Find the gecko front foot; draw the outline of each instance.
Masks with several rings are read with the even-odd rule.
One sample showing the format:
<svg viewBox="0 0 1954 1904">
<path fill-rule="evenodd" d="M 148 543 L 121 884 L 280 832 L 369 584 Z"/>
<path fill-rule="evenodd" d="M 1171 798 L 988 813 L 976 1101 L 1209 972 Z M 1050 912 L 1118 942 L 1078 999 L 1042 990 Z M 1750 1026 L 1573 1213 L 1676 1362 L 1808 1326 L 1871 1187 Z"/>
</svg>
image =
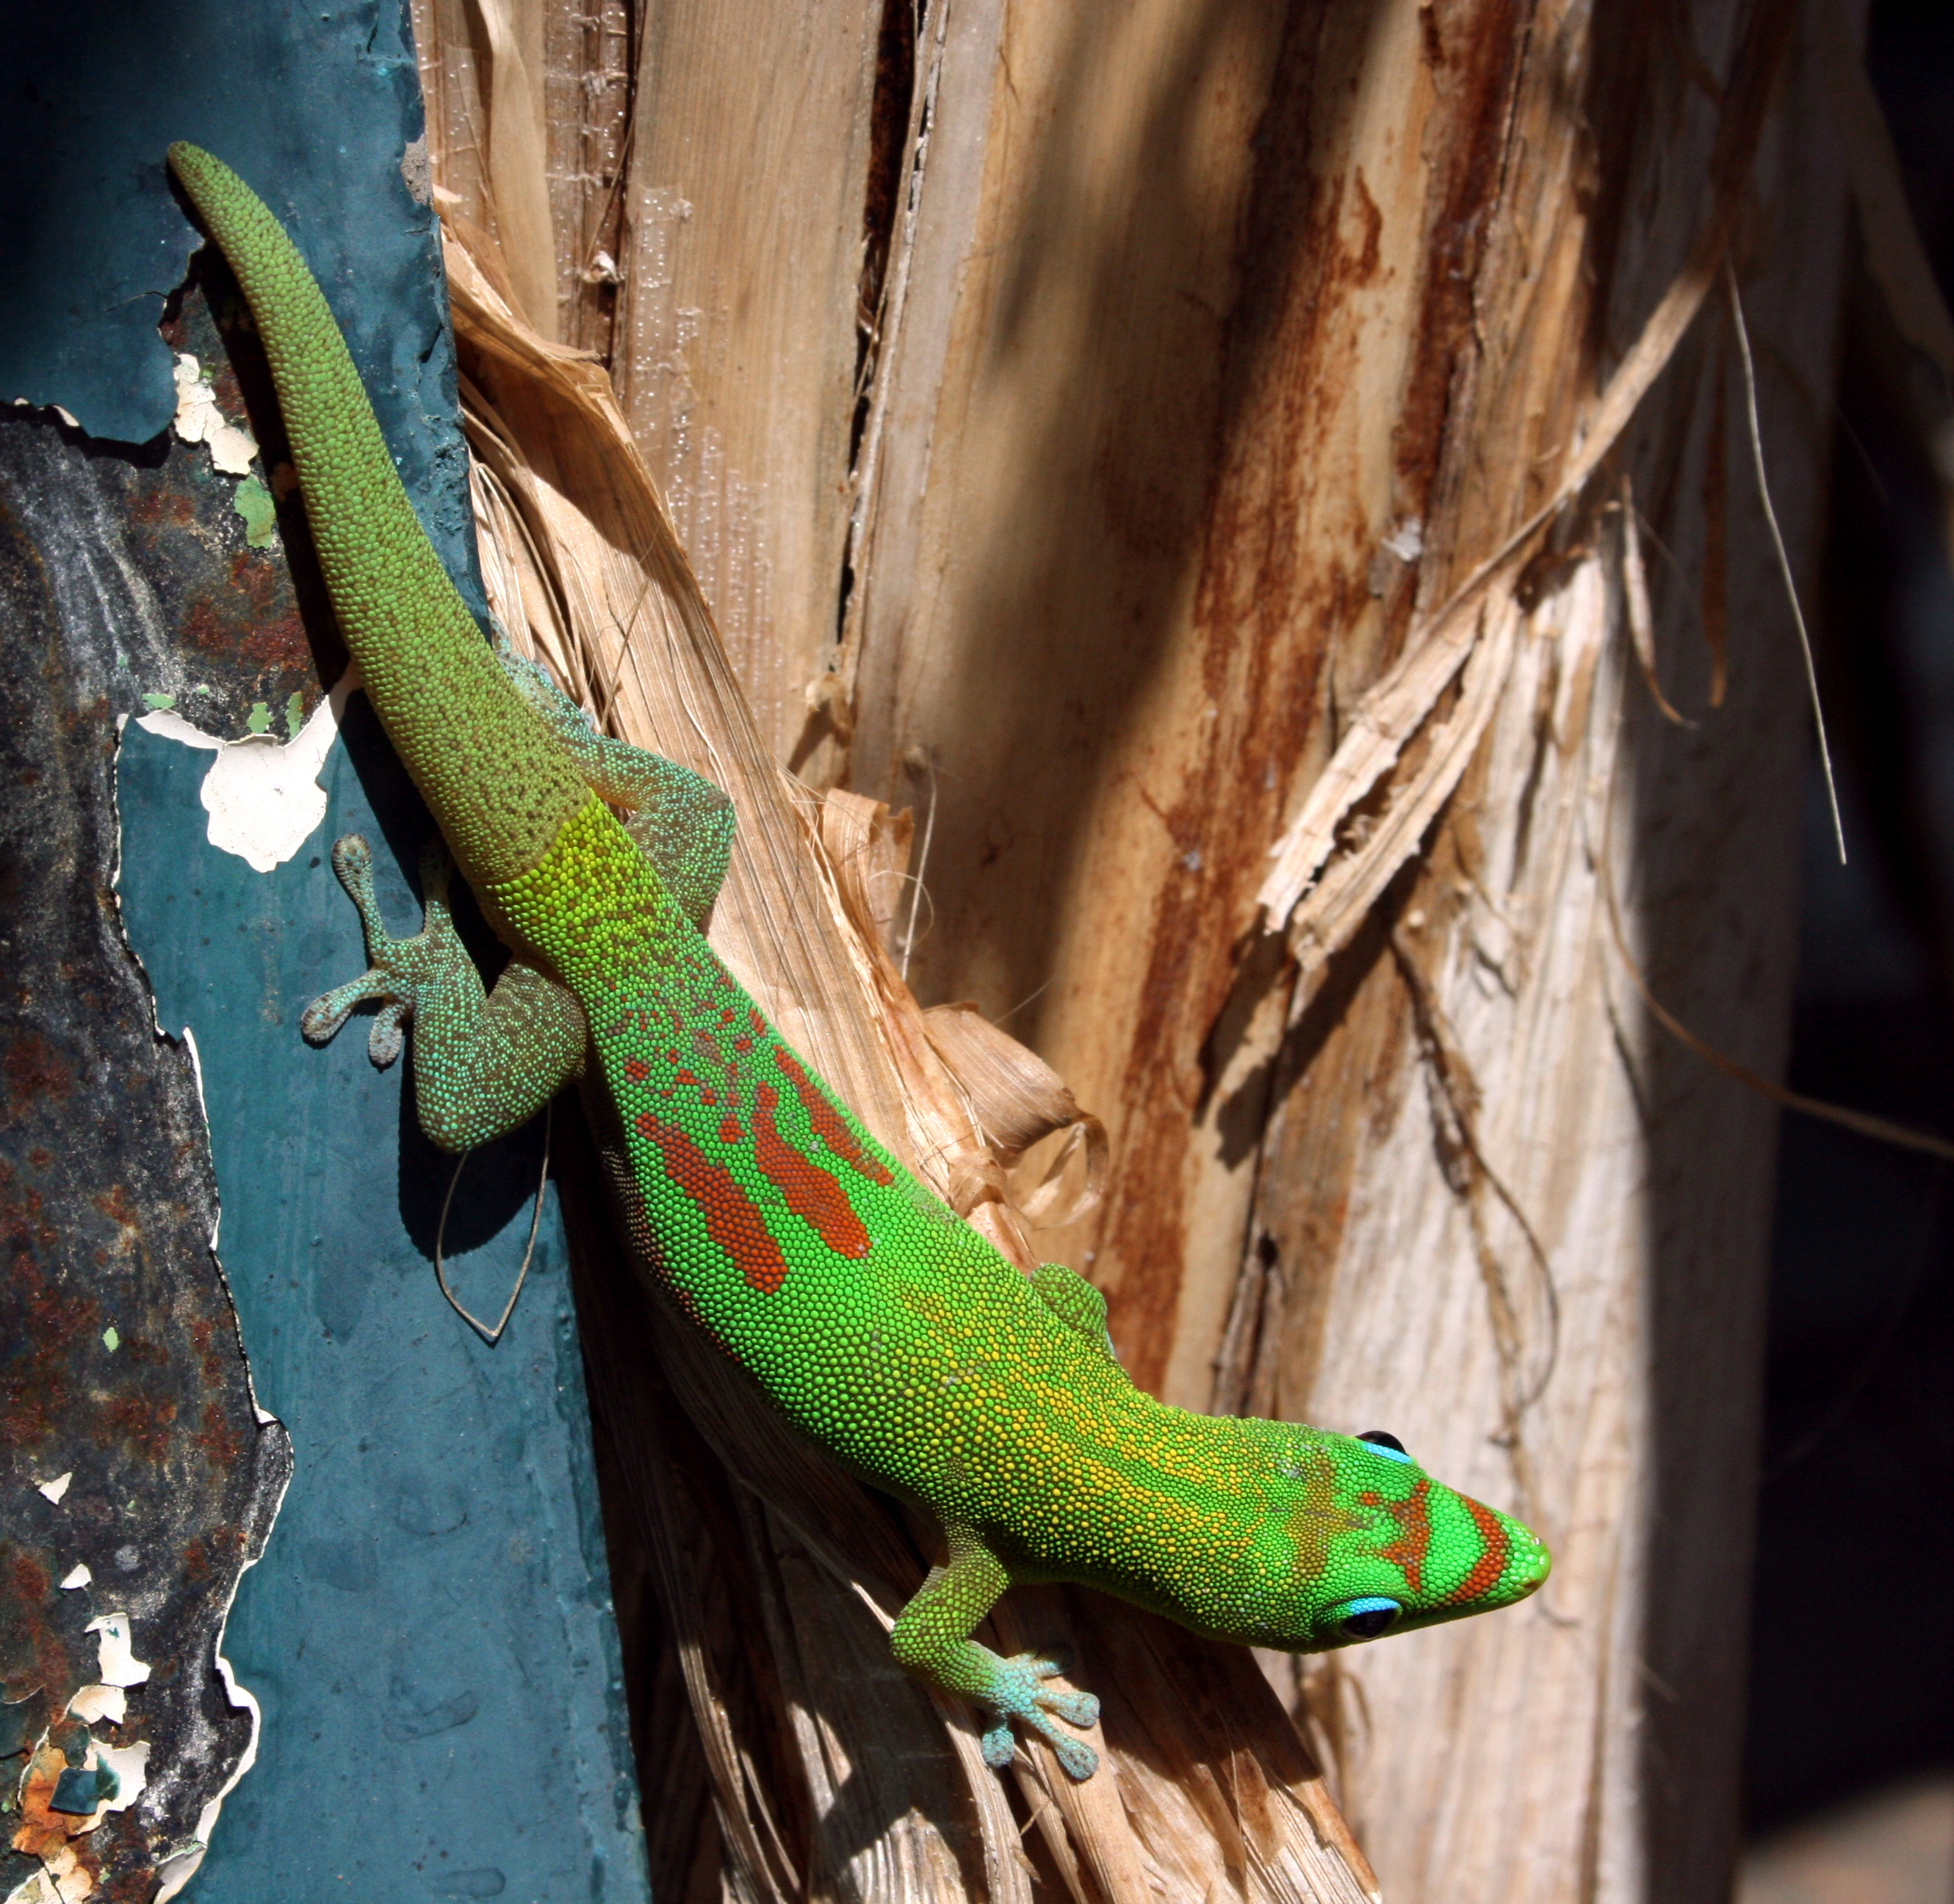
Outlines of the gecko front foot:
<svg viewBox="0 0 1954 1904">
<path fill-rule="evenodd" d="M 453 982 L 472 963 L 454 927 L 448 903 L 448 860 L 438 838 L 423 850 L 420 869 L 425 908 L 423 929 L 410 938 L 396 938 L 388 932 L 382 918 L 373 884 L 372 850 L 362 835 L 348 834 L 335 843 L 331 856 L 335 872 L 360 914 L 370 965 L 366 973 L 321 995 L 307 1007 L 300 1023 L 308 1042 L 323 1045 L 335 1035 L 357 1005 L 371 999 L 382 1002 L 369 1037 L 369 1054 L 375 1066 L 384 1069 L 398 1058 L 403 1045 L 403 1027 L 435 990 Z"/>
<path fill-rule="evenodd" d="M 994 1654 L 990 1682 L 976 1697 L 991 1718 L 982 1734 L 982 1750 L 986 1763 L 998 1769 L 1010 1765 L 1014 1755 L 1013 1721 L 1032 1729 L 1049 1744 L 1065 1771 L 1077 1781 L 1090 1777 L 1098 1766 L 1098 1754 L 1090 1745 L 1059 1730 L 1048 1714 L 1053 1714 L 1082 1730 L 1098 1723 L 1100 1701 L 1092 1694 L 1047 1686 L 1043 1682 L 1064 1672 L 1070 1663 L 1063 1658 L 1026 1652 L 1007 1658 Z"/>
</svg>

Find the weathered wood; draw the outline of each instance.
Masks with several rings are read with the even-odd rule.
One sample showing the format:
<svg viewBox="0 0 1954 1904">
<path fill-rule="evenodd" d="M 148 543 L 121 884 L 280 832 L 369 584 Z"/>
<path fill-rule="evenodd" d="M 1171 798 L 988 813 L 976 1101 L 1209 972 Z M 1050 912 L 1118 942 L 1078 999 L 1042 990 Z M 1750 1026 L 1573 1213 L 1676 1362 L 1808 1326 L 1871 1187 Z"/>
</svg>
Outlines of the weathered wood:
<svg viewBox="0 0 1954 1904">
<path fill-rule="evenodd" d="M 1771 1114 L 1651 1037 L 1612 951 L 1597 881 L 1605 841 L 1638 954 L 1682 1013 L 1769 1071 L 1781 1054 L 1802 716 L 1789 620 L 1728 432 L 1741 427 L 1716 306 L 1645 404 L 1622 454 L 1660 545 L 1659 655 L 1673 699 L 1701 713 L 1711 697 L 1696 604 L 1728 592 L 1730 694 L 1702 728 L 1674 730 L 1624 691 L 1617 482 L 1604 471 L 1513 588 L 1488 597 L 1448 708 L 1490 722 L 1447 815 L 1352 943 L 1299 985 L 1251 934 L 1268 851 L 1349 729 L 1351 706 L 1462 581 L 1550 493 L 1610 375 L 1717 212 L 1720 158 L 1754 178 L 1773 231 L 1736 254 L 1768 354 L 1767 445 L 1795 549 L 1810 547 L 1823 445 L 1797 428 L 1827 387 L 1841 206 L 1802 46 L 1754 164 L 1739 134 L 1790 23 L 1783 8 L 1697 7 L 1674 23 L 1734 102 L 1724 117 L 1670 39 L 1635 10 L 1389 6 L 1196 10 L 1164 5 L 1084 15 L 1019 9 L 944 74 L 944 121 L 976 122 L 967 178 L 926 172 L 910 331 L 894 336 L 852 624 L 857 787 L 938 803 L 921 985 L 1011 1020 L 1109 1126 L 1112 1173 L 1102 1208 L 1037 1246 L 1090 1268 L 1136 1369 L 1172 1400 L 1396 1429 L 1440 1471 L 1539 1519 L 1560 1552 L 1557 1580 L 1529 1611 L 1346 1657 L 1320 1684 L 1346 1698 L 1343 1790 L 1390 1893 L 1447 1899 L 1720 1895 L 1729 1855 Z M 1705 571 L 1706 525 L 1728 520 L 1727 573 Z M 1430 723 L 1403 752 L 1400 785 L 1441 740 Z M 1359 813 L 1331 872 L 1374 824 Z"/>
<path fill-rule="evenodd" d="M 1528 1610 L 1273 1675 L 1316 1726 L 1388 1891 L 1453 1900 L 1719 1896 L 1729 1856 L 1770 1114 L 1651 1032 L 1613 932 L 1683 1017 L 1767 1073 L 1782 1054 L 1801 715 L 1797 653 L 1751 491 L 1720 267 L 1729 251 L 1760 343 L 1766 448 L 1795 555 L 1816 522 L 1842 206 L 1811 54 L 1787 0 L 1699 0 L 1679 10 L 1405 0 L 1139 0 L 1117 9 L 941 0 L 909 16 L 724 11 L 664 0 L 641 32 L 614 376 L 655 479 L 665 485 L 768 746 L 812 779 L 913 808 L 927 900 L 891 936 L 922 996 L 969 999 L 1035 1046 L 1107 1126 L 1111 1173 L 1099 1206 L 1029 1239 L 1105 1287 L 1129 1365 L 1170 1400 L 1398 1431 L 1438 1472 L 1536 1519 L 1557 1548 L 1557 1578 Z M 856 977 L 889 1015 L 840 1064 L 934 1165 L 956 1146 L 903 1065 L 903 1010 L 859 938 Z M 1063 1828 L 1040 1806 L 1037 1884 L 1119 1893 L 1129 1854 L 1068 1796 Z M 1624 501 L 1633 496 L 1657 675 L 1692 728 L 1657 712 L 1629 651 Z M 1305 882 L 1264 910 L 1271 850 L 1339 786 Z M 1205 1813 L 1136 1772 L 1127 1819 L 1161 1846 Z M 1225 1851 L 1148 1874 L 1169 1893 L 1238 1877 Z M 1083 1610 L 1108 1656 L 1138 1658 L 1118 1621 Z M 844 287 L 874 319 L 856 356 Z M 812 1029 L 847 991 L 831 972 Z"/>
</svg>

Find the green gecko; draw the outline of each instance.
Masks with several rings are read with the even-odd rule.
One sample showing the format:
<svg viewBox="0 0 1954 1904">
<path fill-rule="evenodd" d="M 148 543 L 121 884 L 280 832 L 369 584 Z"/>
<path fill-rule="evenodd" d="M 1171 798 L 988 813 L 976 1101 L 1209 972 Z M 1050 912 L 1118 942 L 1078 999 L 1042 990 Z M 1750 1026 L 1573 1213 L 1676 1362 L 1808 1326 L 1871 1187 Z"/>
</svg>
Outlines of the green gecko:
<svg viewBox="0 0 1954 1904">
<path fill-rule="evenodd" d="M 1102 1294 L 1067 1268 L 1049 1263 L 1028 1277 L 909 1174 L 781 1038 L 710 947 L 702 929 L 727 865 L 734 821 L 725 795 L 686 769 L 598 734 L 542 671 L 486 642 L 416 520 L 328 303 L 274 215 L 220 161 L 180 143 L 169 162 L 244 290 L 269 360 L 313 533 L 336 612 L 372 704 L 510 960 L 488 993 L 449 921 L 444 858 L 429 859 L 424 931 L 397 941 L 380 920 L 364 841 L 342 839 L 333 862 L 363 917 L 372 969 L 314 1002 L 303 1029 L 323 1042 L 363 1000 L 380 1003 L 369 1048 L 389 1063 L 411 1019 L 420 1117 L 438 1145 L 462 1151 L 521 1124 L 573 1079 L 583 1084 L 636 1268 L 800 1432 L 860 1477 L 928 1512 L 942 1531 L 944 1557 L 894 1623 L 893 1654 L 921 1679 L 987 1714 L 982 1752 L 994 1767 L 1011 1762 L 1016 1724 L 1041 1735 L 1076 1780 L 1095 1770 L 1094 1749 L 1055 1723 L 1096 1724 L 1098 1700 L 1051 1684 L 1063 1664 L 1032 1653 L 1003 1658 L 972 1634 L 1013 1583 L 1070 1581 L 1104 1590 L 1219 1639 L 1300 1652 L 1325 1650 L 1509 1605 L 1547 1577 L 1547 1551 L 1525 1526 L 1434 1481 L 1386 1434 L 1353 1437 L 1288 1422 L 1202 1416 L 1164 1405 L 1136 1387 L 1114 1357 Z"/>
</svg>

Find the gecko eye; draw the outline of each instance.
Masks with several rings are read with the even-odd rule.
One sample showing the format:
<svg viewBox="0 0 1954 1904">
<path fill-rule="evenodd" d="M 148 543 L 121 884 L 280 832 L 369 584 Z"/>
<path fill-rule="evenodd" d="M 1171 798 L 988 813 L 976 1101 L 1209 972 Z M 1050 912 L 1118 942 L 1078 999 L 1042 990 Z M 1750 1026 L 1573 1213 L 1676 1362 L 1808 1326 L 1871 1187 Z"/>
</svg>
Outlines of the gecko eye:
<svg viewBox="0 0 1954 1904">
<path fill-rule="evenodd" d="M 1385 1431 L 1374 1430 L 1364 1432 L 1356 1438 L 1373 1446 L 1380 1453 L 1404 1463 L 1411 1463 L 1413 1460 L 1397 1437 Z"/>
<path fill-rule="evenodd" d="M 1368 1640 L 1387 1632 L 1398 1619 L 1403 1610 L 1399 1602 L 1384 1597 L 1365 1597 L 1346 1603 L 1337 1621 L 1337 1629 L 1343 1638 L 1352 1640 Z"/>
</svg>

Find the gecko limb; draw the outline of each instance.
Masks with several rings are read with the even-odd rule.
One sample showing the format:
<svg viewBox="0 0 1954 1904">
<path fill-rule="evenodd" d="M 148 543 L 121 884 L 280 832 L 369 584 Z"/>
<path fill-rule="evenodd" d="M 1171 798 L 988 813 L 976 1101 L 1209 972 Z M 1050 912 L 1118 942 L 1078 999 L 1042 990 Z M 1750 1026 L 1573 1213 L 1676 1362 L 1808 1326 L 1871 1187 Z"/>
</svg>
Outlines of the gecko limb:
<svg viewBox="0 0 1954 1904">
<path fill-rule="evenodd" d="M 431 1141 L 451 1154 L 467 1151 L 526 1123 L 580 1067 L 588 1040 L 584 1014 L 571 993 L 528 964 L 512 959 L 490 993 L 455 930 L 448 900 L 450 862 L 438 838 L 424 850 L 420 869 L 426 910 L 423 931 L 410 938 L 395 938 L 386 929 L 373 888 L 370 847 L 355 834 L 340 839 L 332 850 L 333 868 L 361 916 L 371 966 L 363 975 L 316 998 L 302 1018 L 303 1034 L 316 1045 L 330 1041 L 360 1003 L 377 999 L 382 1005 L 369 1037 L 369 1056 L 382 1069 L 399 1057 L 405 1023 L 413 1022 L 415 1077 L 420 1121 Z"/>
<path fill-rule="evenodd" d="M 504 643 L 498 650 L 504 667 L 529 705 L 542 718 L 585 782 L 607 803 L 626 810 L 624 828 L 656 869 L 668 890 L 694 925 L 703 928 L 725 876 L 737 823 L 731 801 L 712 781 L 662 756 L 598 732 L 589 714 L 567 696 L 542 665 L 518 655 Z"/>
<path fill-rule="evenodd" d="M 1107 1300 L 1103 1293 L 1067 1265 L 1051 1261 L 1040 1265 L 1030 1277 L 1033 1289 L 1051 1313 L 1109 1359 L 1118 1362 L 1108 1331 Z"/>
<path fill-rule="evenodd" d="M 975 1703 L 988 1716 L 981 1746 L 986 1763 L 1001 1769 L 1013 1758 L 1013 1723 L 1035 1731 L 1050 1745 L 1065 1771 L 1075 1780 L 1088 1779 L 1096 1768 L 1098 1756 L 1091 1746 L 1060 1731 L 1048 1715 L 1054 1713 L 1075 1726 L 1089 1727 L 1098 1720 L 1098 1701 L 1090 1694 L 1050 1687 L 1043 1682 L 1066 1670 L 1066 1661 L 1029 1652 L 1005 1658 L 969 1636 L 1010 1584 L 1009 1573 L 973 1530 L 952 1525 L 947 1529 L 948 1564 L 934 1569 L 897 1618 L 891 1635 L 891 1651 L 898 1662 L 940 1690 Z"/>
</svg>

